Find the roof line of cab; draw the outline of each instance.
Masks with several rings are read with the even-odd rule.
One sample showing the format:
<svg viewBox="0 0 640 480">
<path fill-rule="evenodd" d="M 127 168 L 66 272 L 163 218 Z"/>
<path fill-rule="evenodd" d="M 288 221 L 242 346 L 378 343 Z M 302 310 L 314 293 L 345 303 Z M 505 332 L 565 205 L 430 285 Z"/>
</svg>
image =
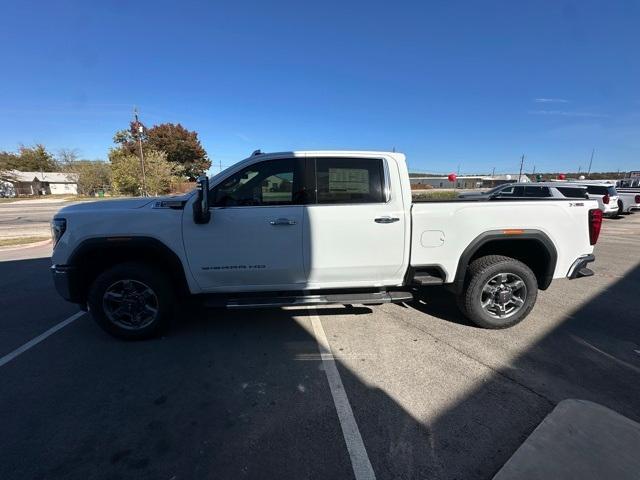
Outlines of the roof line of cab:
<svg viewBox="0 0 640 480">
<path fill-rule="evenodd" d="M 255 150 L 248 159 L 258 156 L 266 158 L 285 157 L 289 156 L 298 157 L 321 156 L 334 156 L 347 157 L 351 156 L 366 157 L 373 157 L 388 156 L 404 160 L 406 158 L 404 154 L 399 152 L 381 151 L 355 150 L 315 150 L 293 151 L 267 152 L 263 152 L 260 150 Z"/>
</svg>

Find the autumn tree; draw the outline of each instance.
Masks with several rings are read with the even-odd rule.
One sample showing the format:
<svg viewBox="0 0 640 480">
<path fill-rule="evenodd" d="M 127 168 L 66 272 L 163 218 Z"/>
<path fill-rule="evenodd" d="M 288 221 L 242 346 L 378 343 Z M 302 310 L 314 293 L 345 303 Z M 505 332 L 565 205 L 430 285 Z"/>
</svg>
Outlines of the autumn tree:
<svg viewBox="0 0 640 480">
<path fill-rule="evenodd" d="M 199 140 L 197 132 L 188 130 L 180 124 L 167 123 L 156 125 L 148 129 L 142 124 L 131 122 L 129 129 L 116 132 L 113 139 L 120 149 L 130 154 L 139 154 L 139 140 L 143 145 L 143 150 L 147 148 L 158 151 L 165 152 L 168 161 L 180 166 L 184 175 L 191 178 L 195 178 L 208 170 L 211 163 L 205 150 Z M 138 129 L 142 126 L 142 132 Z"/>
<path fill-rule="evenodd" d="M 152 127 L 146 132 L 148 144 L 153 149 L 166 152 L 168 161 L 181 165 L 186 176 L 194 178 L 202 174 L 208 170 L 211 164 L 206 152 L 200 142 L 198 138 L 197 132 L 188 130 L 180 124 L 165 123 Z"/>
</svg>

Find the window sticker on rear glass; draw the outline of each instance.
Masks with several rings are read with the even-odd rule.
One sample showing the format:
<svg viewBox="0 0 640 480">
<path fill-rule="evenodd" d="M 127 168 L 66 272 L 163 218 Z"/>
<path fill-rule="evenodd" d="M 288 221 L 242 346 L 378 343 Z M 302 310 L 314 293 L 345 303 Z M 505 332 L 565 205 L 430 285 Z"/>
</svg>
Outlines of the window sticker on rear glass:
<svg viewBox="0 0 640 480">
<path fill-rule="evenodd" d="M 367 194 L 370 192 L 369 173 L 368 169 L 356 169 L 334 168 L 329 168 L 329 193 L 336 193 L 342 192 L 351 193 L 356 193 Z"/>
</svg>

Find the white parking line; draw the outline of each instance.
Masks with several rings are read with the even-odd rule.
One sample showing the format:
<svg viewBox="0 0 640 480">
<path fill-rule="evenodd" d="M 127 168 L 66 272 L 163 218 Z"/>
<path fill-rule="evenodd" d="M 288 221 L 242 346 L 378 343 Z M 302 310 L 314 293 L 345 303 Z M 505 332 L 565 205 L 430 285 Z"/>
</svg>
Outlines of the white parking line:
<svg viewBox="0 0 640 480">
<path fill-rule="evenodd" d="M 13 360 L 18 356 L 41 342 L 54 333 L 68 325 L 86 313 L 85 311 L 80 311 L 41 334 L 10 353 L 0 358 L 0 367 L 1 367 Z"/>
<path fill-rule="evenodd" d="M 351 407 L 339 373 L 324 330 L 316 310 L 312 308 L 310 318 L 329 385 L 349 455 L 356 480 L 375 480 L 375 475 L 367 453 Z"/>
</svg>

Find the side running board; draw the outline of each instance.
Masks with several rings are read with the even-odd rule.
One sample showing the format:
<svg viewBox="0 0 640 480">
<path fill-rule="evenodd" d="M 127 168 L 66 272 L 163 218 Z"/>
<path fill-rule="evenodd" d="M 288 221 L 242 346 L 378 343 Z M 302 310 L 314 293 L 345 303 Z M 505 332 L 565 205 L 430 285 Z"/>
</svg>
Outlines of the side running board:
<svg viewBox="0 0 640 480">
<path fill-rule="evenodd" d="M 408 302 L 413 300 L 413 296 L 410 292 L 398 291 L 391 292 L 355 293 L 316 295 L 282 296 L 283 297 L 252 297 L 221 299 L 209 299 L 204 302 L 205 306 L 212 307 L 225 307 L 231 309 L 277 307 L 292 306 L 339 305 L 360 305 L 389 303 Z"/>
</svg>

